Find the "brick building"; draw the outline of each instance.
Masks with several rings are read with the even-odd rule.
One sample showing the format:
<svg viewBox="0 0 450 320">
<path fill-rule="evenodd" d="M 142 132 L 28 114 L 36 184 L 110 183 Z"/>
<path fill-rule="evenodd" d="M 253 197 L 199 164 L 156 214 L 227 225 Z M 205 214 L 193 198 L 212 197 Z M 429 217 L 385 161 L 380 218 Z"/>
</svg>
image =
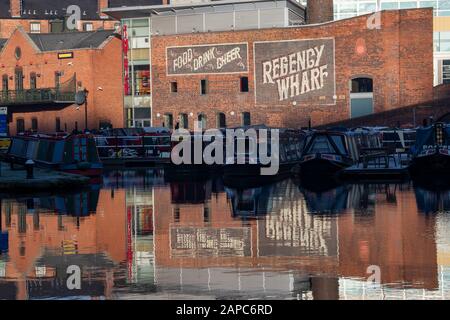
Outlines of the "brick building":
<svg viewBox="0 0 450 320">
<path fill-rule="evenodd" d="M 22 27 L 26 32 L 37 33 L 43 33 L 67 31 L 70 29 L 80 31 L 91 31 L 101 29 L 112 29 L 118 25 L 118 22 L 101 13 L 102 8 L 115 7 L 119 7 L 125 5 L 152 5 L 164 3 L 167 0 L 60 0 L 56 1 L 52 0 L 0 0 L 0 38 L 6 38 L 10 36 L 18 26 Z M 80 9 L 80 20 L 76 22 L 74 26 L 69 28 L 66 22 L 75 11 L 69 7 L 76 4 Z"/>
<path fill-rule="evenodd" d="M 123 98 L 121 82 L 121 38 L 111 30 L 101 30 L 90 32 L 35 34 L 27 34 L 22 28 L 18 28 L 9 39 L 0 42 L 0 68 L 1 87 L 0 92 L 0 106 L 8 108 L 9 131 L 11 135 L 24 130 L 47 132 L 81 130 L 85 128 L 85 105 L 78 106 L 75 102 L 75 92 L 85 89 L 88 91 L 87 100 L 88 129 L 92 129 L 106 126 L 123 127 Z"/>
<path fill-rule="evenodd" d="M 317 11 L 320 17 L 314 17 L 314 11 L 307 13 L 305 7 L 294 1 L 256 1 L 224 1 L 182 5 L 184 4 L 105 9 L 105 13 L 119 20 L 132 31 L 134 22 L 146 23 L 146 46 L 139 52 L 149 65 L 147 71 L 151 75 L 147 106 L 151 111 L 152 126 L 174 126 L 177 122 L 183 127 L 193 128 L 195 120 L 200 120 L 206 128 L 262 123 L 273 126 L 306 126 L 309 120 L 318 125 L 433 100 L 433 14 L 431 9 L 381 11 L 381 24 L 375 28 L 368 24 L 369 15 L 331 22 L 308 25 L 308 21 L 321 21 L 332 15 L 332 6 L 325 6 L 329 13 Z M 125 106 L 128 125 L 134 125 L 129 110 L 136 110 L 133 93 L 126 94 Z M 129 71 L 125 69 L 125 79 L 137 79 L 132 57 Z M 136 43 L 140 42 L 129 31 L 124 39 Z M 131 46 L 125 57 L 136 56 L 137 48 Z M 127 105 L 127 95 L 131 102 Z"/>
</svg>

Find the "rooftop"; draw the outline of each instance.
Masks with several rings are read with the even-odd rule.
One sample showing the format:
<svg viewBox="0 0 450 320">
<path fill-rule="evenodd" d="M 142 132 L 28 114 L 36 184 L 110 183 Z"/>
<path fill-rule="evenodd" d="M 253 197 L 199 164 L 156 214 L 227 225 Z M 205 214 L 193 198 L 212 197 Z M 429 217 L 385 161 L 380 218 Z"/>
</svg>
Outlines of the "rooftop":
<svg viewBox="0 0 450 320">
<path fill-rule="evenodd" d="M 28 35 L 31 39 L 41 51 L 49 51 L 64 50 L 81 49 L 98 48 L 104 41 L 113 36 L 118 36 L 114 30 L 96 30 L 98 31 L 86 32 L 76 32 L 54 33 L 33 33 Z M 1 45 L 1 38 L 0 40 L 0 47 Z"/>
<path fill-rule="evenodd" d="M 101 11 L 113 18 L 118 19 L 146 17 L 153 15 L 176 14 L 181 13 L 183 14 L 192 11 L 206 9 L 209 11 L 223 12 L 224 8 L 231 7 L 236 10 L 236 7 L 242 7 L 244 6 L 254 8 L 264 6 L 264 4 L 270 4 L 272 7 L 274 3 L 287 3 L 305 11 L 305 7 L 294 0 L 225 0 L 223 1 L 208 1 L 197 3 L 170 4 L 166 5 L 124 6 L 125 7 L 107 8 Z"/>
</svg>

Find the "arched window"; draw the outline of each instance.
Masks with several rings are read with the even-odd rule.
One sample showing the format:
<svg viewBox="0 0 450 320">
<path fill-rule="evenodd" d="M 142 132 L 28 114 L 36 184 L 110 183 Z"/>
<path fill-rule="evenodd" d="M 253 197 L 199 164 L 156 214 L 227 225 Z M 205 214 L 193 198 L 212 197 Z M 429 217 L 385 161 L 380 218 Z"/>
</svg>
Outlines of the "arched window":
<svg viewBox="0 0 450 320">
<path fill-rule="evenodd" d="M 188 115 L 185 113 L 181 113 L 179 116 L 179 127 L 182 128 L 187 129 L 189 127 L 188 124 Z"/>
<path fill-rule="evenodd" d="M 373 90 L 374 92 L 373 78 L 366 76 L 359 76 L 351 79 L 350 92 L 350 100 L 351 114 L 351 118 L 355 118 L 373 114 L 374 110 L 374 97 Z"/>
<path fill-rule="evenodd" d="M 242 112 L 242 126 L 247 126 L 251 125 L 251 119 L 250 112 Z"/>
<path fill-rule="evenodd" d="M 164 127 L 171 129 L 173 128 L 173 117 L 172 113 L 166 113 L 164 116 L 164 124 L 163 122 Z"/>
<path fill-rule="evenodd" d="M 7 92 L 9 90 L 8 87 L 9 82 L 8 79 L 8 75 L 4 74 L 2 77 L 2 90 L 3 92 Z"/>
<path fill-rule="evenodd" d="M 220 112 L 218 113 L 217 114 L 217 127 L 220 128 L 226 128 L 226 117 L 225 113 Z"/>
<path fill-rule="evenodd" d="M 24 87 L 23 85 L 23 81 L 24 77 L 23 74 L 23 70 L 21 67 L 17 67 L 16 69 L 15 67 L 15 90 L 18 91 L 22 91 Z"/>
<path fill-rule="evenodd" d="M 33 132 L 37 132 L 38 130 L 38 119 L 36 118 L 32 118 L 31 121 L 31 129 Z"/>
<path fill-rule="evenodd" d="M 17 119 L 16 120 L 16 132 L 19 133 L 24 132 L 25 130 L 25 125 L 24 120 L 23 118 L 19 118 Z"/>
<path fill-rule="evenodd" d="M 355 78 L 351 80 L 352 85 L 351 86 L 351 93 L 366 93 L 373 92 L 373 81 L 371 78 L 365 77 L 358 77 L 360 78 Z"/>
<path fill-rule="evenodd" d="M 198 113 L 198 118 L 199 124 L 201 129 L 206 129 L 206 122 L 207 118 L 205 114 L 204 113 L 200 113 L 199 115 Z"/>
<path fill-rule="evenodd" d="M 31 72 L 30 75 L 30 89 L 36 89 L 37 87 L 37 79 L 36 74 L 35 72 Z"/>
</svg>

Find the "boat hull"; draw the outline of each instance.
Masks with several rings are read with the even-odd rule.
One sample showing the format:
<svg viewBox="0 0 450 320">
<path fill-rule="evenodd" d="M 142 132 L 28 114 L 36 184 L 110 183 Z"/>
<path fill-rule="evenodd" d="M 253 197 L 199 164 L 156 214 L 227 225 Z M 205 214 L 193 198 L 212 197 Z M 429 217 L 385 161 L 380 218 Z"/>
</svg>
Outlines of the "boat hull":
<svg viewBox="0 0 450 320">
<path fill-rule="evenodd" d="M 410 171 L 411 175 L 415 176 L 438 175 L 450 175 L 450 155 L 446 154 L 438 153 L 433 154 L 424 156 L 416 157 L 412 160 L 410 167 Z"/>
<path fill-rule="evenodd" d="M 311 158 L 303 160 L 300 164 L 300 175 L 303 176 L 331 176 L 335 175 L 340 171 L 352 165 L 354 163 L 349 159 L 341 157 L 339 159 L 331 160 L 323 158 L 323 156 L 319 154 Z"/>
</svg>

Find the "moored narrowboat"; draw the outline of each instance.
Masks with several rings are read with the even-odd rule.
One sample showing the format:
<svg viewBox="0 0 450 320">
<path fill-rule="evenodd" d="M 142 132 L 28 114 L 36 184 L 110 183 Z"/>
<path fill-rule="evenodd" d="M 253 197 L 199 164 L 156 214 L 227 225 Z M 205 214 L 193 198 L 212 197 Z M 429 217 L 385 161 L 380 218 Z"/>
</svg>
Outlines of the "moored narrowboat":
<svg viewBox="0 0 450 320">
<path fill-rule="evenodd" d="M 450 125 L 442 123 L 436 123 L 430 126 L 417 129 L 416 140 L 415 145 L 411 148 L 412 158 L 410 169 L 411 174 L 415 176 L 442 175 L 450 175 Z"/>
<path fill-rule="evenodd" d="M 36 134 L 32 135 L 15 136 L 12 139 L 10 147 L 4 159 L 13 164 L 23 164 L 28 160 L 33 160 L 36 166 L 46 168 L 93 177 L 97 177 L 101 175 L 103 166 L 99 159 L 95 142 L 94 136 L 90 134 L 76 134 L 65 136 Z"/>
<path fill-rule="evenodd" d="M 336 130 L 315 131 L 311 132 L 307 138 L 300 162 L 300 174 L 304 176 L 328 176 L 333 175 L 344 169 L 353 165 L 359 162 L 361 157 L 361 152 L 372 152 L 376 151 L 381 153 L 382 149 L 381 141 L 378 133 L 370 130 L 363 130 L 351 131 L 335 129 Z"/>
<path fill-rule="evenodd" d="M 230 186 L 234 185 L 251 187 L 264 183 L 270 183 L 281 179 L 287 175 L 291 174 L 291 170 L 299 163 L 304 145 L 306 134 L 304 131 L 296 129 L 288 129 L 270 128 L 263 125 L 258 125 L 233 129 L 235 130 L 242 129 L 245 133 L 252 129 L 257 133 L 253 136 L 248 134 L 244 136 L 235 135 L 234 140 L 234 152 L 231 157 L 227 155 L 223 169 L 224 179 L 225 184 Z M 277 147 L 272 145 L 275 140 L 271 140 L 275 129 L 278 135 Z M 267 134 L 261 136 L 261 130 L 264 130 Z M 237 147 L 240 142 L 245 148 Z M 263 162 L 262 156 L 267 157 Z"/>
</svg>

